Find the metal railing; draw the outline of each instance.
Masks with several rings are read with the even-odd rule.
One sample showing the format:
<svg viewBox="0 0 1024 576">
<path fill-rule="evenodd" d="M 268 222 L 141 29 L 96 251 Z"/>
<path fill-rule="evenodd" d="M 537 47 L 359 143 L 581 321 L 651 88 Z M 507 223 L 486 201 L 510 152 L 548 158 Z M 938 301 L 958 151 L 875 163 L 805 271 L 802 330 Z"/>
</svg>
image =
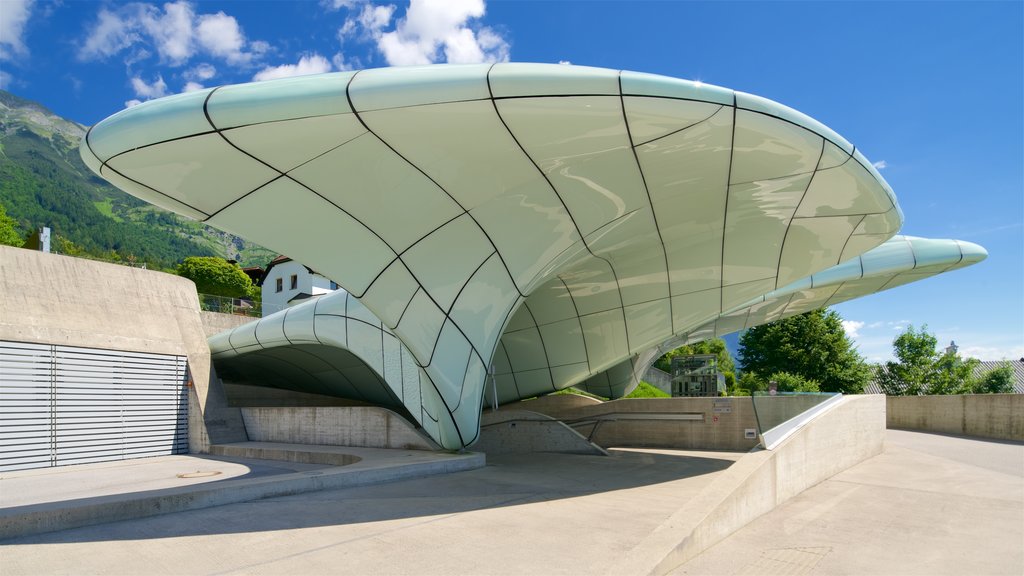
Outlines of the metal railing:
<svg viewBox="0 0 1024 576">
<path fill-rule="evenodd" d="M 262 317 L 262 302 L 244 298 L 233 298 L 199 293 L 200 310 L 220 313 L 253 317 Z"/>
</svg>

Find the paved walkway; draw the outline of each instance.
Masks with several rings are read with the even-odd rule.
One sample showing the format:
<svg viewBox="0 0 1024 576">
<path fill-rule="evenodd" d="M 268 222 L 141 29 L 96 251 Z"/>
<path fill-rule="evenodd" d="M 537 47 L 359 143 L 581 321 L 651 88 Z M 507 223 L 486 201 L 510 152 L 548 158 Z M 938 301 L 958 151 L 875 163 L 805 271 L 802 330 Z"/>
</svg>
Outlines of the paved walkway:
<svg viewBox="0 0 1024 576">
<path fill-rule="evenodd" d="M 0 574 L 32 574 L 602 574 L 741 455 L 734 453 L 614 450 L 611 457 L 544 454 L 495 456 L 479 470 L 372 486 L 307 493 L 28 537 L 0 542 Z M 676 570 L 680 574 L 1023 574 L 1024 566 L 1024 445 L 890 431 L 886 452 L 812 488 Z"/>
<path fill-rule="evenodd" d="M 814 487 L 753 522 L 676 570 L 673 574 L 791 574 L 967 575 L 1024 574 L 1024 444 L 1007 443 L 889 430 L 885 452 Z"/>
<path fill-rule="evenodd" d="M 9 540 L 0 544 L 0 572 L 5 576 L 20 574 L 178 574 L 259 573 L 270 574 L 557 574 L 599 573 L 608 560 L 630 548 L 732 464 L 742 453 L 613 450 L 610 457 L 550 454 L 492 456 L 484 469 L 365 487 L 313 492 Z"/>
</svg>

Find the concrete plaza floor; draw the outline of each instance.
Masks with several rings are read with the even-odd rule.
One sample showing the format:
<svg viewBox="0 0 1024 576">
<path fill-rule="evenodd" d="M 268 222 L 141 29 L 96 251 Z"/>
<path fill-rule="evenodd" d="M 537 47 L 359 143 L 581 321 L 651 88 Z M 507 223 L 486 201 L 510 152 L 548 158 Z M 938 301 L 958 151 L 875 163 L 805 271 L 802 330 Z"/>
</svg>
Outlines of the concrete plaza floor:
<svg viewBox="0 0 1024 576">
<path fill-rule="evenodd" d="M 672 574 L 850 574 L 965 575 L 1024 574 L 1024 444 L 889 430 L 885 452 L 817 485 L 756 520 L 676 570 Z"/>
<path fill-rule="evenodd" d="M 27 574 L 602 574 L 730 465 L 740 453 L 614 450 L 611 457 L 545 454 L 492 456 L 484 469 L 370 486 L 321 491 L 76 529 L 0 542 L 0 574 Z M 890 431 L 885 452 L 806 491 L 675 570 L 679 574 L 1024 574 L 1024 445 Z"/>
</svg>

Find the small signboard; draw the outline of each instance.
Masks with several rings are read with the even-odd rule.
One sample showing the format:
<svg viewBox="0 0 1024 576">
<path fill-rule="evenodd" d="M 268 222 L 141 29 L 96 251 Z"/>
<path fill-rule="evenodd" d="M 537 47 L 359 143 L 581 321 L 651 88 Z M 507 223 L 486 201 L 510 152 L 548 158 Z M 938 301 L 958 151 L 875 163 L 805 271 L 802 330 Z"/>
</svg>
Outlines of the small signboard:
<svg viewBox="0 0 1024 576">
<path fill-rule="evenodd" d="M 756 439 L 757 437 L 756 429 L 752 429 L 748 428 L 744 430 L 744 435 L 745 439 Z"/>
<path fill-rule="evenodd" d="M 713 413 L 731 413 L 731 399 L 726 398 L 722 399 L 715 399 L 713 402 Z"/>
</svg>

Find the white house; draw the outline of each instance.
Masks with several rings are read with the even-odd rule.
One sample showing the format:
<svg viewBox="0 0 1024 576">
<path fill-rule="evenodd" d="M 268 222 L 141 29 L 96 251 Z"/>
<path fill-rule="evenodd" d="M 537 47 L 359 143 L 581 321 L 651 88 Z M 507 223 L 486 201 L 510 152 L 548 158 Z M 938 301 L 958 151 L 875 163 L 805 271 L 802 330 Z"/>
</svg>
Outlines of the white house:
<svg viewBox="0 0 1024 576">
<path fill-rule="evenodd" d="M 262 290 L 262 314 L 266 316 L 300 302 L 340 289 L 336 283 L 298 262 L 286 256 L 279 256 L 269 263 L 262 277 L 258 283 Z"/>
</svg>

